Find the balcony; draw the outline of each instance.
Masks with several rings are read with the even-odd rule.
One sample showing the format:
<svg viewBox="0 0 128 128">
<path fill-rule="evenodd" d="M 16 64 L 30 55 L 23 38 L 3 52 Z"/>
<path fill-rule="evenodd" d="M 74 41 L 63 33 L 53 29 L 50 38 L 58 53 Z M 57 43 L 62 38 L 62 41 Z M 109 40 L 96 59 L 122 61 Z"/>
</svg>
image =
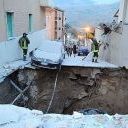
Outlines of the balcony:
<svg viewBox="0 0 128 128">
<path fill-rule="evenodd" d="M 52 0 L 40 0 L 40 6 L 45 7 L 53 7 L 53 3 Z"/>
</svg>

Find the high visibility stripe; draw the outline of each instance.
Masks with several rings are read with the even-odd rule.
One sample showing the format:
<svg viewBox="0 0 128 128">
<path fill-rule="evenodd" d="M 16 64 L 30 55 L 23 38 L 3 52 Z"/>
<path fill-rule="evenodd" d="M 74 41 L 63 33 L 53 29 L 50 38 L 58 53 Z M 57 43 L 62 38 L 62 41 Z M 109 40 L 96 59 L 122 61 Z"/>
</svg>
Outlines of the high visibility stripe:
<svg viewBox="0 0 128 128">
<path fill-rule="evenodd" d="M 99 52 L 99 50 L 95 50 L 96 48 L 96 47 L 93 43 L 93 52 Z"/>
<path fill-rule="evenodd" d="M 93 52 L 99 52 L 99 50 L 93 50 Z"/>
<path fill-rule="evenodd" d="M 21 43 L 22 42 L 21 44 L 23 45 L 21 45 L 22 49 L 27 49 L 27 43 L 25 39 L 22 39 Z"/>
</svg>

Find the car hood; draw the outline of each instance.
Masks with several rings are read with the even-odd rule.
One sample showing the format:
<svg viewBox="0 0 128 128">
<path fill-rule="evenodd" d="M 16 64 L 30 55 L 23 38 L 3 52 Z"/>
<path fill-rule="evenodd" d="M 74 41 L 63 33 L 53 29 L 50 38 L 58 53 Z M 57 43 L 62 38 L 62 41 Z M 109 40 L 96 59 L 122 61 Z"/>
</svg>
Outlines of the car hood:
<svg viewBox="0 0 128 128">
<path fill-rule="evenodd" d="M 35 58 L 43 60 L 43 59 L 48 60 L 55 62 L 56 62 L 60 61 L 58 60 L 61 59 L 62 54 L 60 53 L 52 53 L 46 52 L 38 49 L 34 51 L 34 56 Z"/>
</svg>

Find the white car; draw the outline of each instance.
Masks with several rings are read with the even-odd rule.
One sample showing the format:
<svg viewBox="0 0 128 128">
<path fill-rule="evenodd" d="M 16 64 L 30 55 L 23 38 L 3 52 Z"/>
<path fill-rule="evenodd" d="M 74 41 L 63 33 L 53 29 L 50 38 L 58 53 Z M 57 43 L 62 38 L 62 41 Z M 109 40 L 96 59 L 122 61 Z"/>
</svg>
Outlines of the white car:
<svg viewBox="0 0 128 128">
<path fill-rule="evenodd" d="M 34 66 L 40 67 L 44 68 L 55 69 L 59 68 L 62 62 L 63 62 L 64 56 L 64 49 L 63 44 L 62 42 L 52 41 L 44 41 L 46 42 L 42 43 L 42 45 L 34 51 L 33 52 L 31 59 L 31 64 Z"/>
</svg>

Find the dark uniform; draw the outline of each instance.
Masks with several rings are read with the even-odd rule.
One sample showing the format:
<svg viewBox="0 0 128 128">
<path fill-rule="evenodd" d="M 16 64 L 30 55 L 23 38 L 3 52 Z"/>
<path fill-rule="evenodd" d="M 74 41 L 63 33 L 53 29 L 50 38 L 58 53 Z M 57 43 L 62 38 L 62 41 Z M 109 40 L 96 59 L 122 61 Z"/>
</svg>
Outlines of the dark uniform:
<svg viewBox="0 0 128 128">
<path fill-rule="evenodd" d="M 27 53 L 28 49 L 28 45 L 30 44 L 30 42 L 28 38 L 26 33 L 23 33 L 23 35 L 19 40 L 19 44 L 23 51 L 23 59 L 25 62 Z"/>
<path fill-rule="evenodd" d="M 72 49 L 73 51 L 72 47 L 69 47 L 69 54 L 70 58 L 72 54 Z"/>
<path fill-rule="evenodd" d="M 73 53 L 75 58 L 76 52 L 77 54 L 77 49 L 76 45 L 73 45 Z"/>
<path fill-rule="evenodd" d="M 93 55 L 92 62 L 97 62 L 98 57 L 99 55 L 98 56 L 99 50 L 99 45 L 97 41 L 95 40 L 93 40 L 92 49 Z"/>
</svg>

